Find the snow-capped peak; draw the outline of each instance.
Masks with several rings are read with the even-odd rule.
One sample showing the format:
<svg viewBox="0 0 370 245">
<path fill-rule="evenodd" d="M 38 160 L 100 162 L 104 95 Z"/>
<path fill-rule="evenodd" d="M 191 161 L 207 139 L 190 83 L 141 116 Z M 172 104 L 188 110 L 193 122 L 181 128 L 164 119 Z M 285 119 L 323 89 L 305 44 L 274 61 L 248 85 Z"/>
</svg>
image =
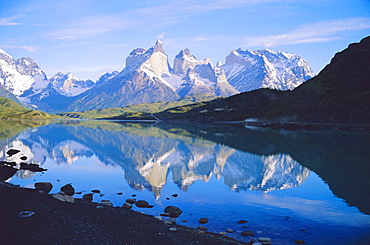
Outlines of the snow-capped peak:
<svg viewBox="0 0 370 245">
<path fill-rule="evenodd" d="M 221 67 L 225 70 L 229 83 L 235 87 L 239 92 L 243 92 L 261 88 L 270 88 L 282 90 L 291 90 L 298 86 L 302 83 L 315 75 L 304 59 L 297 55 L 284 52 L 267 49 L 252 51 L 237 49 L 239 50 L 233 50 L 226 58 L 226 63 Z"/>
</svg>

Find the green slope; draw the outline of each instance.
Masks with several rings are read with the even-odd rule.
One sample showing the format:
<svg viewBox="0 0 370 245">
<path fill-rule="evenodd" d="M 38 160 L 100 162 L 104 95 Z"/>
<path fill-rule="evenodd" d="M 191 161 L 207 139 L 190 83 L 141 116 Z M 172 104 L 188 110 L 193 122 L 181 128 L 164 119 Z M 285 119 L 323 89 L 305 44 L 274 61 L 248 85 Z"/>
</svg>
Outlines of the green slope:
<svg viewBox="0 0 370 245">
<path fill-rule="evenodd" d="M 185 96 L 185 98 L 181 100 L 166 102 L 146 103 L 142 104 L 138 104 L 125 107 L 117 108 L 109 108 L 96 110 L 92 110 L 80 112 L 70 112 L 62 113 L 58 114 L 58 115 L 84 119 L 131 119 L 135 118 L 144 119 L 155 119 L 149 115 L 153 113 L 157 113 L 173 107 L 196 103 L 202 101 L 209 101 L 215 99 L 216 97 L 211 95 L 205 94 L 197 94 L 190 96 Z"/>
<path fill-rule="evenodd" d="M 9 98 L 0 97 L 0 119 L 50 119 L 57 118 L 57 116 L 52 115 L 42 112 L 25 108 L 20 105 L 12 100 L 8 99 Z"/>
</svg>

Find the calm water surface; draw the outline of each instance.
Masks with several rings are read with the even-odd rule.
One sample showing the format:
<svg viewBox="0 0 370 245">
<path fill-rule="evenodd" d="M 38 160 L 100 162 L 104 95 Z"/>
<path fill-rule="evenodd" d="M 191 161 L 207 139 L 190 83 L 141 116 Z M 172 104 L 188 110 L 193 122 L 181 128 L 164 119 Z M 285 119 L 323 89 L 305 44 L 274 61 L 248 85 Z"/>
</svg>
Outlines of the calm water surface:
<svg viewBox="0 0 370 245">
<path fill-rule="evenodd" d="M 240 233 L 245 230 L 252 230 L 259 237 L 270 237 L 274 244 L 292 244 L 295 239 L 305 240 L 307 244 L 370 244 L 370 142 L 368 134 L 297 132 L 252 129 L 239 125 L 181 125 L 84 121 L 78 122 L 67 121 L 38 126 L 29 121 L 21 122 L 0 122 L 0 160 L 21 162 L 20 157 L 27 156 L 26 162 L 39 164 L 48 170 L 43 173 L 20 170 L 7 182 L 33 188 L 35 182 L 48 181 L 54 185 L 52 193 L 58 192 L 61 186 L 71 183 L 80 194 L 74 197 L 80 197 L 94 189 L 100 190 L 104 197 L 94 193 L 94 201 L 111 200 L 115 206 L 120 206 L 133 195 L 155 206 L 150 209 L 140 209 L 134 206 L 135 210 L 153 215 L 160 215 L 167 205 L 179 206 L 183 212 L 176 222 L 194 228 L 198 227 L 200 218 L 204 217 L 210 220 L 205 226 L 213 232 L 220 232 L 231 227 L 235 232 L 227 235 L 243 241 L 249 241 L 250 237 L 243 237 Z M 19 154 L 8 157 L 6 153 L 10 149 L 19 149 Z M 240 219 L 248 220 L 248 224 L 237 224 Z"/>
</svg>

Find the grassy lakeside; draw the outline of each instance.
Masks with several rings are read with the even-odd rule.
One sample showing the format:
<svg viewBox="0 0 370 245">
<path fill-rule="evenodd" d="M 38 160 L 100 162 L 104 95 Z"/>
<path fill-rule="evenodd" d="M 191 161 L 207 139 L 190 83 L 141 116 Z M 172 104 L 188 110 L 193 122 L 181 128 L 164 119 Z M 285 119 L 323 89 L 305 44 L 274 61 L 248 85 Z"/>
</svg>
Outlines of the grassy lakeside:
<svg viewBox="0 0 370 245">
<path fill-rule="evenodd" d="M 185 96 L 185 98 L 180 100 L 167 102 L 161 102 L 151 103 L 137 104 L 119 108 L 110 108 L 95 110 L 97 109 L 87 111 L 77 112 L 71 112 L 61 113 L 57 115 L 63 116 L 67 116 L 72 118 L 87 119 L 149 119 L 153 120 L 154 119 L 151 114 L 160 112 L 166 110 L 170 108 L 178 107 L 201 102 L 210 101 L 216 99 L 217 97 L 207 94 L 197 94 L 190 96 Z"/>
<path fill-rule="evenodd" d="M 29 119 L 38 120 L 53 119 L 62 118 L 59 116 L 53 115 L 46 113 L 34 110 L 32 110 L 28 109 L 9 99 L 8 98 L 0 97 L 0 119 Z"/>
</svg>

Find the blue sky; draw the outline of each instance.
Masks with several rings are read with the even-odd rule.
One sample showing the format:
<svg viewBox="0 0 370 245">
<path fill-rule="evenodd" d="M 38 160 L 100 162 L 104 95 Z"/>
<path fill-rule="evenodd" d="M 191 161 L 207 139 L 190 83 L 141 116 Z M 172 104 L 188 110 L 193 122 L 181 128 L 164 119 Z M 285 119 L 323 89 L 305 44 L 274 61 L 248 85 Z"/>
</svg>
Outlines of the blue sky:
<svg viewBox="0 0 370 245">
<path fill-rule="evenodd" d="M 233 49 L 254 50 L 266 48 L 298 54 L 306 59 L 316 74 L 329 62 L 334 54 L 346 48 L 350 43 L 357 42 L 370 34 L 370 0 L 193 0 L 153 0 L 149 1 L 113 0 L 0 0 L 0 47 L 15 58 L 27 56 L 33 58 L 50 78 L 58 72 L 73 72 L 78 78 L 96 80 L 105 72 L 124 69 L 125 60 L 131 51 L 137 47 L 150 48 L 160 39 L 172 65 L 174 56 L 187 47 L 199 59 L 210 58 L 215 65 L 217 61 L 225 62 L 225 58 Z"/>
</svg>

